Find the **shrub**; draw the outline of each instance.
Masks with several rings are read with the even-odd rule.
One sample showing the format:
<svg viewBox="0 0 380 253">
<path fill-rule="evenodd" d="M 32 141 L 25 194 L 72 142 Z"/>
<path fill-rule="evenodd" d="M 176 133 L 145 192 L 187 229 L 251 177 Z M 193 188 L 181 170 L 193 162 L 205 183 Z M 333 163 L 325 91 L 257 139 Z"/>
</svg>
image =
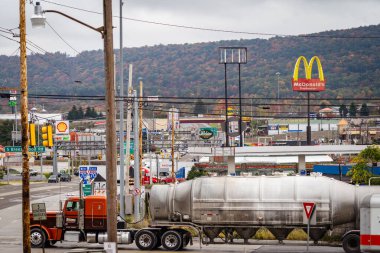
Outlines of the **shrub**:
<svg viewBox="0 0 380 253">
<path fill-rule="evenodd" d="M 207 172 L 203 169 L 205 168 L 198 168 L 194 166 L 193 166 L 189 172 L 187 178 L 187 180 L 189 180 L 199 177 L 207 175 Z"/>
<path fill-rule="evenodd" d="M 47 180 L 53 173 L 51 172 L 47 172 L 43 173 L 43 174 Z"/>
</svg>

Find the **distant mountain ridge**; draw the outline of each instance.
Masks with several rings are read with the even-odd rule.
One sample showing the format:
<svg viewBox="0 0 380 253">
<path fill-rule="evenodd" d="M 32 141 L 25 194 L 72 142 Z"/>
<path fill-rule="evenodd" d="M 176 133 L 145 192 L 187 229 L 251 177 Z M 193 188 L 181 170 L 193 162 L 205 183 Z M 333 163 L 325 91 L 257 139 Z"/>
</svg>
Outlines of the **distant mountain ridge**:
<svg viewBox="0 0 380 253">
<path fill-rule="evenodd" d="M 268 39 L 236 40 L 178 45 L 160 45 L 124 49 L 124 69 L 125 85 L 127 85 L 129 63 L 134 64 L 134 85 L 137 85 L 137 78 L 142 77 L 144 81 L 144 94 L 149 95 L 191 97 L 224 97 L 224 67 L 218 63 L 218 46 L 243 46 L 248 48 L 248 63 L 242 67 L 242 91 L 244 97 L 276 97 L 277 87 L 277 77 L 275 73 L 279 72 L 280 93 L 281 97 L 294 97 L 300 95 L 291 90 L 291 80 L 296 59 L 302 55 L 309 59 L 316 54 L 321 60 L 327 82 L 327 90 L 315 95 L 320 98 L 342 98 L 346 97 L 369 98 L 380 98 L 380 25 L 369 26 L 349 29 L 316 33 L 308 37 L 276 37 Z M 73 58 L 61 53 L 36 54 L 28 56 L 28 81 L 30 93 L 47 94 L 82 95 L 104 95 L 104 80 L 103 53 L 100 49 L 96 51 L 84 51 Z M 0 56 L 0 78 L 1 86 L 17 86 L 19 82 L 19 56 Z M 228 89 L 230 96 L 236 96 L 238 91 L 238 75 L 236 66 L 228 66 Z M 118 62 L 118 50 L 115 50 L 116 59 Z M 318 73 L 315 65 L 312 73 Z M 379 38 L 369 38 L 375 36 Z"/>
</svg>

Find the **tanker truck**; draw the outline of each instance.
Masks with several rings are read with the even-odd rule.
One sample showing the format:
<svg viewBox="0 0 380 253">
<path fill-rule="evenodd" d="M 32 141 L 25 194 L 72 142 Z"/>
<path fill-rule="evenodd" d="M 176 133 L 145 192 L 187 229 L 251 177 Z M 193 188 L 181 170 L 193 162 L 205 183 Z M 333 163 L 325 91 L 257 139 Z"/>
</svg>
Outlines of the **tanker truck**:
<svg viewBox="0 0 380 253">
<path fill-rule="evenodd" d="M 343 239 L 343 246 L 347 253 L 359 252 L 358 236 L 360 204 L 365 197 L 375 193 L 380 193 L 380 187 L 356 186 L 320 176 L 290 176 L 228 177 L 203 177 L 177 184 L 161 185 L 154 185 L 151 190 L 149 200 L 149 212 L 152 220 L 149 227 L 137 230 L 131 229 L 119 229 L 118 234 L 119 243 L 135 243 L 140 250 L 151 250 L 162 246 L 167 250 L 179 250 L 186 246 L 191 240 L 191 235 L 185 228 L 191 228 L 197 231 L 202 244 L 220 243 L 219 236 L 223 233 L 223 242 L 231 244 L 236 243 L 243 243 L 248 244 L 250 239 L 260 227 L 265 227 L 280 241 L 284 240 L 294 228 L 306 228 L 304 220 L 303 202 L 314 202 L 316 206 L 314 213 L 314 221 L 310 228 L 310 238 L 316 242 L 321 239 L 327 231 L 338 225 L 350 223 L 355 224 L 352 231 L 348 232 Z M 72 209 L 66 212 L 69 199 L 66 201 L 63 213 L 56 223 L 46 221 L 46 225 L 39 226 L 39 222 L 31 222 L 31 234 L 32 245 L 39 246 L 49 241 L 53 242 L 65 240 L 75 234 L 75 240 L 83 240 L 89 242 L 103 242 L 107 240 L 106 227 L 106 210 L 95 212 L 96 218 L 90 216 L 94 214 L 93 206 L 97 210 L 107 202 L 99 197 L 95 201 L 89 202 L 88 207 L 84 202 L 85 212 L 79 212 Z M 80 230 L 75 223 L 76 219 L 81 223 L 79 213 L 84 213 L 84 227 Z M 54 214 L 47 214 L 54 219 Z M 240 240 L 234 238 L 237 234 Z M 40 237 L 46 240 L 41 242 Z M 74 223 L 68 225 L 67 221 Z"/>
</svg>

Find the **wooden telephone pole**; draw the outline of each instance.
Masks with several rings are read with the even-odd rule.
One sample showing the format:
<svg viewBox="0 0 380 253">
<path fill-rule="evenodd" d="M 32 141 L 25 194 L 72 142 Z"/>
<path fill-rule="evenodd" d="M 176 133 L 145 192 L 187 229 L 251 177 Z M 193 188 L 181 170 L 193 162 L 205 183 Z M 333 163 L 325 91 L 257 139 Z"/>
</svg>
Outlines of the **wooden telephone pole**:
<svg viewBox="0 0 380 253">
<path fill-rule="evenodd" d="M 23 235 L 23 253 L 31 253 L 30 232 L 30 218 L 29 214 L 30 210 L 30 199 L 29 164 L 28 149 L 29 149 L 28 126 L 29 128 L 28 119 L 28 92 L 27 77 L 26 34 L 25 7 L 25 0 L 20 0 L 20 10 L 19 8 L 20 19 L 20 89 L 21 95 L 20 93 L 21 108 L 22 144 L 22 213 Z"/>
<path fill-rule="evenodd" d="M 106 152 L 107 194 L 107 238 L 108 242 L 113 242 L 117 243 L 117 188 L 117 180 L 116 173 L 117 163 L 115 154 L 117 154 L 116 135 L 115 101 L 114 76 L 114 62 L 112 20 L 112 0 L 103 0 L 104 24 L 104 55 L 105 73 L 106 121 L 106 139 L 107 147 Z"/>
</svg>

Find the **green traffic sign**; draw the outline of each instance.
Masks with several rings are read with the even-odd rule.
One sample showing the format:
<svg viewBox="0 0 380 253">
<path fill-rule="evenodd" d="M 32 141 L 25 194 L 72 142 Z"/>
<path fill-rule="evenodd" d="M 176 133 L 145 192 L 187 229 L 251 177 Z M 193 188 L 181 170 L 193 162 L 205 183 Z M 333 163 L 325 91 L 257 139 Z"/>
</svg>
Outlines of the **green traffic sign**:
<svg viewBox="0 0 380 253">
<path fill-rule="evenodd" d="M 83 187 L 83 194 L 84 196 L 88 196 L 92 195 L 92 186 L 89 184 L 84 184 Z"/>
<path fill-rule="evenodd" d="M 130 143 L 130 154 L 134 154 L 134 140 L 131 140 Z M 126 146 L 127 146 L 125 141 L 124 144 L 124 154 L 126 154 Z"/>
<path fill-rule="evenodd" d="M 9 101 L 8 104 L 10 107 L 15 107 L 17 105 L 17 101 Z"/>
<path fill-rule="evenodd" d="M 20 146 L 5 146 L 5 152 L 22 152 L 22 147 Z M 29 147 L 29 152 L 37 152 L 42 153 L 40 152 L 45 152 L 45 147 L 43 146 L 36 146 L 34 147 Z"/>
</svg>

